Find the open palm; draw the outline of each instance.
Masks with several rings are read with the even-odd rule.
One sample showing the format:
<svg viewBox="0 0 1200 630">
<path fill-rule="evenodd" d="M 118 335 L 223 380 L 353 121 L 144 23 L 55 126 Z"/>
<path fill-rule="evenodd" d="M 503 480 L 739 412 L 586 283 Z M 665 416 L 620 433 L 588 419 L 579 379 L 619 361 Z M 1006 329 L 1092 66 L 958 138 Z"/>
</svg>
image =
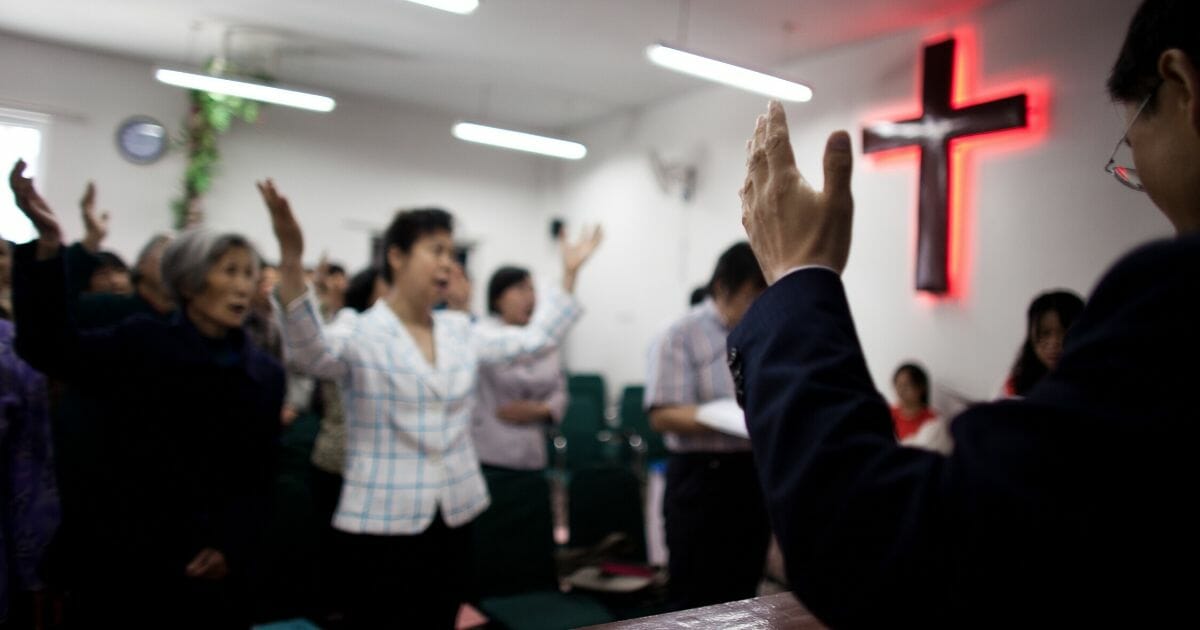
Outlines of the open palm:
<svg viewBox="0 0 1200 630">
<path fill-rule="evenodd" d="M 32 178 L 26 177 L 24 173 L 27 166 L 24 160 L 18 160 L 10 173 L 10 187 L 13 191 L 16 204 L 33 224 L 38 231 L 40 244 L 56 247 L 62 242 L 62 233 L 58 222 L 53 212 L 37 191 Z"/>
<path fill-rule="evenodd" d="M 94 182 L 88 181 L 84 194 L 80 201 L 80 206 L 85 232 L 84 243 L 92 251 L 97 251 L 100 245 L 109 233 L 110 216 L 108 212 L 96 213 L 96 188 Z"/>
<path fill-rule="evenodd" d="M 304 245 L 302 231 L 291 209 L 288 199 L 279 193 L 271 179 L 256 184 L 269 211 L 273 229 L 280 247 L 281 258 L 286 261 L 298 261 L 302 259 Z"/>
<path fill-rule="evenodd" d="M 603 239 L 603 230 L 599 225 L 584 229 L 579 239 L 573 243 L 568 242 L 564 233 L 560 237 L 560 246 L 564 267 L 568 273 L 575 273 L 593 254 Z"/>
</svg>

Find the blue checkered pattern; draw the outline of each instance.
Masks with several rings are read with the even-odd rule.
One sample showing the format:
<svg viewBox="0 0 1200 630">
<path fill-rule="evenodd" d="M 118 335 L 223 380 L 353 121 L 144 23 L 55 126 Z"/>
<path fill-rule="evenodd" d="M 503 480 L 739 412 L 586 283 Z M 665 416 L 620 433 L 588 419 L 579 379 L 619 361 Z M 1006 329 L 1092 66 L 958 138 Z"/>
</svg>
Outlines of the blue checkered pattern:
<svg viewBox="0 0 1200 630">
<path fill-rule="evenodd" d="M 315 300 L 308 294 L 288 305 L 283 311 L 283 333 L 288 366 L 315 377 L 337 381 L 341 389 L 347 424 L 346 468 L 340 502 L 334 517 L 334 526 L 341 531 L 368 534 L 417 534 L 427 529 L 439 507 L 447 524 L 455 528 L 470 521 L 490 504 L 469 430 L 477 368 L 480 363 L 499 363 L 540 352 L 558 344 L 583 311 L 573 297 L 558 293 L 547 296 L 528 327 L 478 328 L 464 314 L 440 310 L 433 315 L 436 365 L 430 366 L 401 322 L 382 299 L 366 312 L 323 330 Z"/>
</svg>

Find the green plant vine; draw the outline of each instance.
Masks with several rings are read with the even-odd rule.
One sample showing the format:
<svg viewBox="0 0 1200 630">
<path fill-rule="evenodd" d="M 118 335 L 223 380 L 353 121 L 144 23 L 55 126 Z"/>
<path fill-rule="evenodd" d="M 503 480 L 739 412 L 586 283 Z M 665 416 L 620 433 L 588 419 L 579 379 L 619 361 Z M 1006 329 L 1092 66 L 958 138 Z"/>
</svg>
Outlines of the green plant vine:
<svg viewBox="0 0 1200 630">
<path fill-rule="evenodd" d="M 176 143 L 186 152 L 187 161 L 183 179 L 182 195 L 171 202 L 176 230 L 202 221 L 201 199 L 210 190 L 219 162 L 218 137 L 229 130 L 236 119 L 253 124 L 257 119 L 260 106 L 258 102 L 242 98 L 193 90 L 189 92 L 190 110 L 184 122 L 182 135 Z M 228 68 L 222 60 L 215 59 L 206 64 L 205 71 L 213 75 L 225 74 Z M 254 77 L 263 81 L 267 77 Z"/>
</svg>

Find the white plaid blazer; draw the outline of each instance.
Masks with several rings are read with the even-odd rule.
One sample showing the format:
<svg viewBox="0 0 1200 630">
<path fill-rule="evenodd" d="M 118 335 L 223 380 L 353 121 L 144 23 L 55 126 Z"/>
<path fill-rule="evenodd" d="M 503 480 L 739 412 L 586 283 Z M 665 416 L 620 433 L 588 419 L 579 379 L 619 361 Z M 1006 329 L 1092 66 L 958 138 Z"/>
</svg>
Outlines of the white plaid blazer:
<svg viewBox="0 0 1200 630">
<path fill-rule="evenodd" d="M 455 528 L 468 522 L 484 510 L 490 501 L 470 435 L 470 418 L 478 364 L 509 361 L 557 345 L 583 311 L 573 297 L 556 291 L 546 296 L 528 327 L 477 328 L 465 314 L 445 311 L 434 312 L 435 366 L 430 366 L 401 322 L 382 299 L 364 313 L 324 330 L 311 290 L 283 309 L 283 336 L 288 367 L 312 376 L 336 381 L 341 389 L 347 425 L 347 447 L 343 489 L 332 525 L 345 532 L 381 535 L 418 534 L 427 529 L 439 507 L 447 524 Z"/>
</svg>

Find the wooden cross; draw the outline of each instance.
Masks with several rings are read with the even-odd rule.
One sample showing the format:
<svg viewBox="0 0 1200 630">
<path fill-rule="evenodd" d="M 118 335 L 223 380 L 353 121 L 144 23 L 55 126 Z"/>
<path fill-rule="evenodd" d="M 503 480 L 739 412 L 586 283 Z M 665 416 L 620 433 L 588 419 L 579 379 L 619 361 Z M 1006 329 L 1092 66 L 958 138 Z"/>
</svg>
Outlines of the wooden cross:
<svg viewBox="0 0 1200 630">
<path fill-rule="evenodd" d="M 916 119 L 879 123 L 866 127 L 863 134 L 864 153 L 871 153 L 912 146 L 918 146 L 921 154 L 916 284 L 918 290 L 945 295 L 950 289 L 948 267 L 950 218 L 949 199 L 951 175 L 951 142 L 960 138 L 1027 126 L 1027 96 L 1023 94 L 955 109 L 952 99 L 956 40 L 950 39 L 924 48 L 923 113 Z"/>
</svg>

